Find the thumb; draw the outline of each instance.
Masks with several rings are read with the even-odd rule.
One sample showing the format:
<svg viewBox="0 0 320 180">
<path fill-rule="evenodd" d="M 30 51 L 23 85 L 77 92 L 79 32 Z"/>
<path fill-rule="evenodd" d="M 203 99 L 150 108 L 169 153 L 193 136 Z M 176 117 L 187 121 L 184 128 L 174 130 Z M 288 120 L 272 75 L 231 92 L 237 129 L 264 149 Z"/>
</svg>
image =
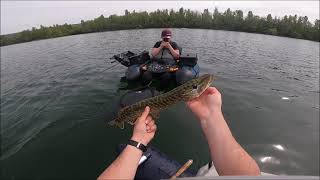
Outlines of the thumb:
<svg viewBox="0 0 320 180">
<path fill-rule="evenodd" d="M 138 119 L 138 121 L 144 121 L 147 117 L 150 111 L 150 110 L 149 106 L 146 106 L 144 110 L 144 113 L 143 111 L 141 115 Z"/>
<path fill-rule="evenodd" d="M 196 102 L 196 98 L 191 100 L 190 100 L 186 102 L 186 104 L 188 107 L 192 106 L 193 103 Z"/>
<path fill-rule="evenodd" d="M 217 91 L 218 90 L 214 87 L 209 87 L 208 89 L 207 87 L 206 93 L 210 95 L 216 93 Z"/>
</svg>

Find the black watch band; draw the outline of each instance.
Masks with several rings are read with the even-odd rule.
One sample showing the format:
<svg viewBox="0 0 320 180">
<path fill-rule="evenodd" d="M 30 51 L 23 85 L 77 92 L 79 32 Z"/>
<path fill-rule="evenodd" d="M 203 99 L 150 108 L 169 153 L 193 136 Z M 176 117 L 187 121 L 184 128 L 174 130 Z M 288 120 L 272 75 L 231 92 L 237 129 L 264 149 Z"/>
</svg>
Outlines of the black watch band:
<svg viewBox="0 0 320 180">
<path fill-rule="evenodd" d="M 147 151 L 147 147 L 141 143 L 137 142 L 133 140 L 129 140 L 128 144 L 133 146 L 139 149 L 143 152 L 146 152 Z"/>
</svg>

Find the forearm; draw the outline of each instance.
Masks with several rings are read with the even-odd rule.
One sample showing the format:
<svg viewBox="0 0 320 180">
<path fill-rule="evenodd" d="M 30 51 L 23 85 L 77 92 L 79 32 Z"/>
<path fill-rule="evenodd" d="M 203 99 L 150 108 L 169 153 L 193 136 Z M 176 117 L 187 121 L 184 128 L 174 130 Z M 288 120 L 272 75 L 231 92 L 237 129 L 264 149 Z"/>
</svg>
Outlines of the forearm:
<svg viewBox="0 0 320 180">
<path fill-rule="evenodd" d="M 162 48 L 160 47 L 156 48 L 152 48 L 151 53 L 151 54 L 154 58 L 157 54 L 158 55 Z"/>
<path fill-rule="evenodd" d="M 113 179 L 133 179 L 135 175 L 138 165 L 140 159 L 142 155 L 142 151 L 130 145 L 128 145 L 117 158 L 98 178 L 98 180 Z"/>
<path fill-rule="evenodd" d="M 174 58 L 175 59 L 179 59 L 180 56 L 179 51 L 180 50 L 174 50 L 170 45 L 169 49 L 171 53 Z"/>
<path fill-rule="evenodd" d="M 207 139 L 209 145 L 211 157 L 213 161 L 219 175 L 260 175 L 260 169 L 256 163 L 247 153 L 236 141 L 232 135 L 230 130 L 224 119 L 223 115 L 221 111 L 218 111 L 213 113 L 213 114 L 210 118 L 205 120 L 201 120 L 201 125 L 204 133 Z"/>
</svg>

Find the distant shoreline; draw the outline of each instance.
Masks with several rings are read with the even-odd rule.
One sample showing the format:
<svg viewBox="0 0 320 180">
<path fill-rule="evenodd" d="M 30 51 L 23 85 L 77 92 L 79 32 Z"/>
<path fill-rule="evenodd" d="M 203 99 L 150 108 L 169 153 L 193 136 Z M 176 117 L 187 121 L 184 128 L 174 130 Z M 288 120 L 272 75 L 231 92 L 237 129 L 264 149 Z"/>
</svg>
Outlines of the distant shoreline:
<svg viewBox="0 0 320 180">
<path fill-rule="evenodd" d="M 55 25 L 48 27 L 40 26 L 40 28 L 34 28 L 13 34 L 0 35 L 1 41 L 0 46 L 4 46 L 38 40 L 48 39 L 73 35 L 100 32 L 123 30 L 125 30 L 159 28 L 179 28 L 202 29 L 222 30 L 231 31 L 253 33 L 286 37 L 309 40 L 313 41 L 320 42 L 320 21 L 316 20 L 313 24 L 308 21 L 308 17 L 296 16 L 285 16 L 281 18 L 277 17 L 273 18 L 270 13 L 267 17 L 261 17 L 254 15 L 250 10 L 245 18 L 241 10 L 232 11 L 228 9 L 221 14 L 216 8 L 212 14 L 207 8 L 201 13 L 180 8 L 179 11 L 169 10 L 159 10 L 152 12 L 130 12 L 126 10 L 123 16 L 112 15 L 106 18 L 102 15 L 94 19 L 95 20 L 82 21 L 78 24 L 71 24 Z"/>
<path fill-rule="evenodd" d="M 163 29 L 163 27 L 158 28 L 154 27 L 156 28 L 143 28 L 139 29 L 135 28 L 131 29 L 127 29 L 111 30 L 102 31 L 96 32 L 92 32 L 76 34 L 69 35 L 57 37 L 48 38 L 44 39 L 40 39 L 29 41 L 12 44 L 1 46 L 0 47 L 4 47 L 14 45 L 26 43 L 39 41 L 44 40 L 54 39 L 59 38 L 67 37 L 79 35 L 91 34 L 96 33 L 111 32 L 115 31 L 132 30 L 139 30 L 156 29 Z M 316 41 L 305 39 L 295 38 L 283 36 L 275 35 L 265 34 L 254 32 L 254 33 L 252 32 L 236 31 L 220 29 L 212 29 L 194 28 L 186 28 L 184 29 L 196 30 L 207 30 L 224 31 L 237 32 L 244 33 L 255 34 L 259 35 L 263 35 L 277 37 L 289 38 L 291 39 L 304 40 L 314 42 L 319 42 L 320 44 L 320 41 Z M 182 29 L 184 28 L 175 28 L 173 27 L 169 29 Z"/>
</svg>

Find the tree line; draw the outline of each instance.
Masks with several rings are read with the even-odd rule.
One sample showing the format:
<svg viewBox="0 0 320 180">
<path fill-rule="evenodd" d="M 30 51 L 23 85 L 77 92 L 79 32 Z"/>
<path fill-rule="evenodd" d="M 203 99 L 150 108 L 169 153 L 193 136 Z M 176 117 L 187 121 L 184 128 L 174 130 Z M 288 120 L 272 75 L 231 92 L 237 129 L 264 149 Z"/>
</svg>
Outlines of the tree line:
<svg viewBox="0 0 320 180">
<path fill-rule="evenodd" d="M 105 31 L 131 29 L 156 28 L 192 28 L 211 29 L 237 31 L 266 34 L 280 36 L 310 40 L 319 42 L 320 28 L 320 22 L 318 19 L 313 23 L 309 22 L 308 17 L 304 16 L 291 15 L 282 17 L 272 17 L 270 13 L 267 17 L 260 17 L 249 11 L 245 17 L 242 10 L 231 11 L 229 8 L 224 12 L 219 12 L 217 8 L 215 8 L 213 13 L 206 9 L 201 13 L 193 10 L 180 8 L 178 11 L 165 9 L 152 12 L 138 12 L 125 10 L 125 14 L 120 16 L 116 15 L 110 15 L 109 17 L 105 17 L 102 15 L 92 20 L 85 21 L 81 20 L 80 24 L 71 24 L 55 25 L 48 27 L 40 26 L 40 28 L 33 27 L 31 30 L 25 30 L 21 32 L 5 35 L 1 35 L 1 46 L 43 39 L 79 34 Z"/>
</svg>

